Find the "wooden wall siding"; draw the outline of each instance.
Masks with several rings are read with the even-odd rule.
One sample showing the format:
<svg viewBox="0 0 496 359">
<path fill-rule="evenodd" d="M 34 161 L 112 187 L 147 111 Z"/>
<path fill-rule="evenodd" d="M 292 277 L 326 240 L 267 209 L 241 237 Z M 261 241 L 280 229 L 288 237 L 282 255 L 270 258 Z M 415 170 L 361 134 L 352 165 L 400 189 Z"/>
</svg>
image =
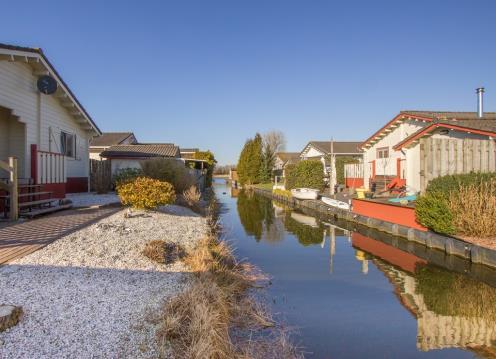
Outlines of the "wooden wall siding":
<svg viewBox="0 0 496 359">
<path fill-rule="evenodd" d="M 69 176 L 82 177 L 89 177 L 89 164 L 88 141 L 90 136 L 73 117 L 67 108 L 63 107 L 56 95 L 42 95 L 37 91 L 36 84 L 37 76 L 33 74 L 32 68 L 27 63 L 4 61 L 0 59 L 0 106 L 9 109 L 19 122 L 25 124 L 24 131 L 24 160 L 21 164 L 24 168 L 24 175 L 30 174 L 31 153 L 28 148 L 32 144 L 38 144 L 38 148 L 43 151 L 60 152 L 60 131 L 77 135 L 77 159 L 67 159 L 67 171 Z M 42 142 L 38 143 L 38 130 L 42 130 L 39 135 Z M 39 117 L 42 125 L 38 127 Z M 50 131 L 52 135 L 50 144 Z"/>
<path fill-rule="evenodd" d="M 494 140 L 490 139 L 441 139 L 440 138 L 424 138 L 420 140 L 420 165 L 421 191 L 425 190 L 429 181 L 437 177 L 452 174 L 464 174 L 472 172 L 492 172 L 496 171 L 496 149 Z"/>
</svg>

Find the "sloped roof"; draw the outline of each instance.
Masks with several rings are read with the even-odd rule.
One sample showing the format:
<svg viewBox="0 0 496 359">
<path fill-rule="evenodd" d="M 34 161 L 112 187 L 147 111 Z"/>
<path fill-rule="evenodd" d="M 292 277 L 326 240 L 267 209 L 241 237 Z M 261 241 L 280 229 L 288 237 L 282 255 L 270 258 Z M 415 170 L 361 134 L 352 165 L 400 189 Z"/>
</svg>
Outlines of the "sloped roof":
<svg viewBox="0 0 496 359">
<path fill-rule="evenodd" d="M 285 163 L 294 163 L 299 161 L 300 159 L 300 153 L 298 152 L 279 152 L 275 154 L 277 155 L 275 156 Z"/>
<path fill-rule="evenodd" d="M 128 158 L 161 157 L 169 157 L 176 158 L 180 156 L 179 147 L 175 145 L 170 143 L 162 144 L 143 144 L 121 145 L 115 145 L 110 147 L 99 155 L 102 157 L 109 158 Z"/>
<path fill-rule="evenodd" d="M 436 111 L 413 111 L 405 110 L 400 112 L 401 114 L 419 116 L 430 118 L 434 120 L 449 120 L 447 121 L 456 120 L 496 120 L 496 112 L 487 112 L 483 113 L 483 117 L 479 119 L 477 112 L 470 112 Z"/>
<path fill-rule="evenodd" d="M 117 145 L 122 143 L 125 140 L 131 136 L 134 135 L 132 132 L 105 132 L 100 136 L 93 138 L 90 144 L 90 147 L 97 146 L 95 147 L 108 146 Z"/>
<path fill-rule="evenodd" d="M 334 154 L 361 154 L 359 147 L 361 144 L 361 142 L 337 141 L 333 141 L 333 150 Z M 304 150 L 309 146 L 311 146 L 328 155 L 331 151 L 331 141 L 310 141 L 307 145 Z"/>
<path fill-rule="evenodd" d="M 0 43 L 0 55 L 9 57 L 10 61 L 20 60 L 29 64 L 38 70 L 43 70 L 55 78 L 59 86 L 58 92 L 56 93 L 62 95 L 58 97 L 62 100 L 68 100 L 73 104 L 76 114 L 73 113 L 72 116 L 78 116 L 84 119 L 82 123 L 87 122 L 89 126 L 88 129 L 92 129 L 97 135 L 101 135 L 101 131 L 91 117 L 59 74 L 50 62 L 43 52 L 41 48 L 36 48 L 24 47 Z"/>
<path fill-rule="evenodd" d="M 470 120 L 434 121 L 427 126 L 420 129 L 394 146 L 394 149 L 398 150 L 405 147 L 408 147 L 415 143 L 419 138 L 431 135 L 436 129 L 442 128 L 464 132 L 490 136 L 491 137 L 496 138 L 496 119 L 494 120 Z"/>
<path fill-rule="evenodd" d="M 180 152 L 183 153 L 192 153 L 199 152 L 199 148 L 180 148 Z"/>
<path fill-rule="evenodd" d="M 385 136 L 388 129 L 396 127 L 403 121 L 409 119 L 430 123 L 436 121 L 477 121 L 496 120 L 496 112 L 487 112 L 483 113 L 483 117 L 479 118 L 476 112 L 439 111 L 431 111 L 407 110 L 403 110 L 391 120 L 362 143 L 359 147 L 363 148 L 369 146 L 378 141 Z"/>
</svg>

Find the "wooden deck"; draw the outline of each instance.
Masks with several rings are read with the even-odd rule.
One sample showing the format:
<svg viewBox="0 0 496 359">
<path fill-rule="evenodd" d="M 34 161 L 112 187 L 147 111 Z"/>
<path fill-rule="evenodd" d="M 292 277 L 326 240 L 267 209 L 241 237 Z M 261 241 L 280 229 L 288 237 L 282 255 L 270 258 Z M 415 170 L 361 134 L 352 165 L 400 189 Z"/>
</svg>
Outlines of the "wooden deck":
<svg viewBox="0 0 496 359">
<path fill-rule="evenodd" d="M 13 223 L 6 222 L 0 223 L 0 266 L 31 253 L 75 231 L 92 224 L 101 219 L 111 215 L 119 210 L 120 206 L 106 206 L 101 208 L 81 209 L 73 209 L 51 214 L 40 218 Z"/>
</svg>

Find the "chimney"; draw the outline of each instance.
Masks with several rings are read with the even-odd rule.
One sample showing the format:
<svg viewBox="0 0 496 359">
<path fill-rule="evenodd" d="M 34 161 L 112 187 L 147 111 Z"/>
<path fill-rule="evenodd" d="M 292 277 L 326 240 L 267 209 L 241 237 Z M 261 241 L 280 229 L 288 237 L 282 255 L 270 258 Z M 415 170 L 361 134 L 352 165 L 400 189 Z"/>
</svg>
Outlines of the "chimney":
<svg viewBox="0 0 496 359">
<path fill-rule="evenodd" d="M 483 94 L 485 91 L 486 90 L 482 87 L 476 89 L 477 97 L 477 113 L 479 118 L 482 118 L 483 116 Z"/>
</svg>

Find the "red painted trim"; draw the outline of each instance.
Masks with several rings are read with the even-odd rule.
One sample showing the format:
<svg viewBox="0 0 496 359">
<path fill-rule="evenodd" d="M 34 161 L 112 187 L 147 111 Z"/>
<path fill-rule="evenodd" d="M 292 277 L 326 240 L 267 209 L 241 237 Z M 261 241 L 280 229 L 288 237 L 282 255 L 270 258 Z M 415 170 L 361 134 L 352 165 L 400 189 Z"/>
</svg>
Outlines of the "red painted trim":
<svg viewBox="0 0 496 359">
<path fill-rule="evenodd" d="M 400 179 L 401 177 L 401 158 L 397 158 L 397 164 L 396 162 L 397 170 L 397 178 Z"/>
<path fill-rule="evenodd" d="M 371 254 L 384 260 L 391 264 L 411 273 L 414 273 L 417 266 L 418 265 L 428 264 L 426 261 L 410 253 L 401 250 L 397 248 L 365 236 L 357 232 L 352 232 L 352 246 Z"/>
<path fill-rule="evenodd" d="M 36 183 L 37 185 L 37 168 L 38 170 L 37 161 L 37 145 L 35 144 L 31 144 L 31 177 L 33 180 L 35 185 Z"/>
<path fill-rule="evenodd" d="M 74 193 L 87 192 L 88 190 L 88 177 L 68 177 L 67 179 L 66 188 L 66 192 L 69 193 Z"/>
<path fill-rule="evenodd" d="M 400 113 L 380 129 L 371 136 L 364 141 L 360 146 L 363 150 L 365 146 L 365 145 L 369 143 L 371 141 L 377 136 L 382 133 L 385 129 L 389 127 L 393 124 L 405 118 L 409 118 L 417 120 L 422 121 L 432 122 L 434 120 L 431 118 L 416 115 L 412 115 L 407 113 Z"/>
<path fill-rule="evenodd" d="M 424 128 L 403 140 L 393 147 L 395 150 L 399 150 L 405 147 L 417 139 L 421 137 L 425 134 L 433 131 L 438 128 L 443 128 L 456 130 L 469 133 L 473 133 L 481 135 L 485 135 L 496 138 L 496 132 L 487 131 L 474 129 L 456 125 L 440 123 L 436 123 L 428 126 Z"/>
<path fill-rule="evenodd" d="M 49 184 L 43 184 L 43 191 L 47 191 L 52 192 L 52 198 L 65 198 L 66 194 L 66 183 L 51 183 Z"/>
<path fill-rule="evenodd" d="M 345 184 L 346 188 L 356 188 L 363 187 L 364 183 L 364 179 L 362 178 L 345 178 Z"/>
<path fill-rule="evenodd" d="M 352 201 L 352 212 L 356 214 L 365 216 L 385 221 L 402 225 L 424 231 L 427 231 L 427 228 L 416 222 L 415 209 L 411 207 L 407 207 L 399 205 L 377 202 L 372 200 L 354 199 Z"/>
</svg>

